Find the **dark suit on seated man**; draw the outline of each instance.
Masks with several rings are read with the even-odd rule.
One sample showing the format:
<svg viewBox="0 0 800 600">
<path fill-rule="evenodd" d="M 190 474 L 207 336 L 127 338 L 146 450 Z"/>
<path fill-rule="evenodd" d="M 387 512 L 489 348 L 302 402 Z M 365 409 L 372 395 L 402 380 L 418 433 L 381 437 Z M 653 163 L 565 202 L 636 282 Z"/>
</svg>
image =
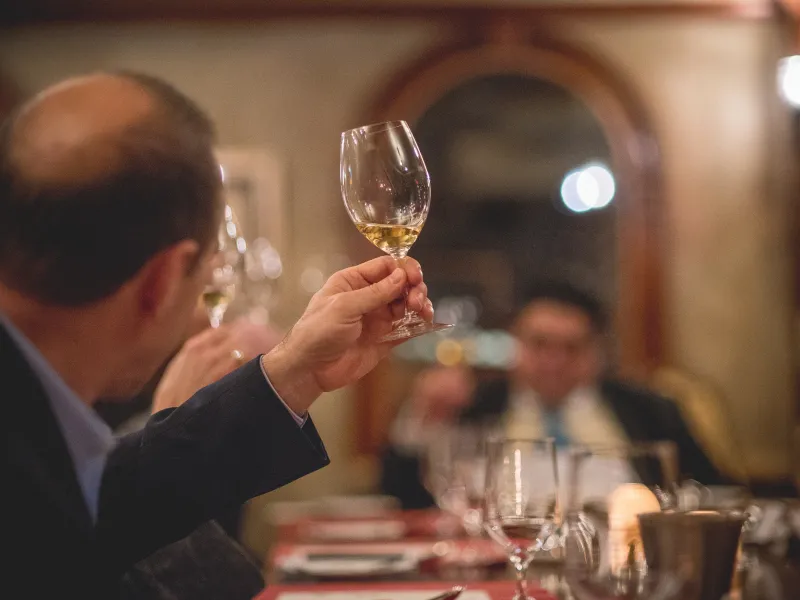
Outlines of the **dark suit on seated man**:
<svg viewBox="0 0 800 600">
<path fill-rule="evenodd" d="M 2 432 L 5 523 L 3 541 L 11 553 L 5 564 L 4 586 L 25 597 L 118 598 L 121 578 L 135 563 L 254 496 L 262 494 L 325 465 L 329 459 L 306 410 L 320 394 L 358 380 L 390 350 L 377 341 L 403 313 L 402 293 L 409 287 L 408 306 L 430 320 L 432 312 L 418 263 L 408 260 L 401 269 L 387 256 L 334 274 L 312 300 L 303 316 L 277 348 L 252 360 L 176 408 L 160 411 L 140 431 L 116 440 L 91 407 L 100 397 L 132 397 L 185 338 L 192 309 L 209 278 L 223 206 L 219 168 L 214 158 L 212 126 L 191 101 L 160 80 L 133 74 L 100 74 L 67 81 L 40 94 L 14 114 L 0 132 L 0 372 L 4 383 Z"/>
<path fill-rule="evenodd" d="M 427 397 L 412 398 L 408 412 L 401 415 L 392 432 L 392 441 L 383 456 L 382 487 L 384 492 L 398 496 L 407 508 L 431 505 L 432 499 L 420 482 L 420 441 L 425 439 L 425 429 L 433 421 L 431 408 L 443 402 L 436 392 L 448 386 L 461 396 L 447 400 L 450 406 L 458 406 L 456 421 L 497 425 L 510 436 L 529 437 L 553 437 L 559 447 L 575 444 L 600 447 L 621 446 L 630 443 L 669 440 L 677 447 L 680 477 L 690 477 L 709 485 L 722 482 L 721 476 L 691 435 L 676 405 L 667 399 L 619 381 L 603 378 L 602 336 L 605 328 L 605 318 L 599 302 L 581 290 L 568 285 L 550 285 L 535 289 L 514 324 L 513 332 L 518 342 L 518 356 L 509 378 L 480 385 L 475 393 L 465 394 L 468 385 L 454 386 L 452 371 L 441 371 L 441 375 L 427 374 L 430 383 L 417 391 Z M 655 484 L 653 470 L 635 464 L 643 481 Z"/>
</svg>

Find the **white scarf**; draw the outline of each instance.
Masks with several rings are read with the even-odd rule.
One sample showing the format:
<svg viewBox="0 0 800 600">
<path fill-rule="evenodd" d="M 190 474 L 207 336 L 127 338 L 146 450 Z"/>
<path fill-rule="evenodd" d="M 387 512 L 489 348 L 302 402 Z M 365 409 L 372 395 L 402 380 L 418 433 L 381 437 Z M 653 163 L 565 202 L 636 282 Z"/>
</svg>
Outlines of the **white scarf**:
<svg viewBox="0 0 800 600">
<path fill-rule="evenodd" d="M 561 408 L 565 429 L 572 443 L 593 447 L 617 447 L 627 445 L 629 441 L 616 418 L 604 402 L 595 386 L 575 389 L 566 398 Z M 511 394 L 509 409 L 504 418 L 506 434 L 510 437 L 529 438 L 542 438 L 546 436 L 541 414 L 542 409 L 536 393 L 529 389 L 521 389 Z"/>
</svg>

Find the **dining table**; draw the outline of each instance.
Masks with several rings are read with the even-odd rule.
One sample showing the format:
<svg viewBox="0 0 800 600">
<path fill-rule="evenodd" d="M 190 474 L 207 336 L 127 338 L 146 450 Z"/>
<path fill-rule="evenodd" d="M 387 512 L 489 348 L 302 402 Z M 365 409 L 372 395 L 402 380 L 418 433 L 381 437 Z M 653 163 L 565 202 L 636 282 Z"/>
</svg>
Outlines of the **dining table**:
<svg viewBox="0 0 800 600">
<path fill-rule="evenodd" d="M 390 510 L 375 514 L 305 517 L 282 523 L 277 529 L 276 540 L 265 560 L 264 569 L 267 586 L 255 600 L 428 600 L 456 585 L 467 587 L 458 600 L 509 600 L 515 595 L 515 575 L 502 548 L 488 537 L 469 538 L 455 517 L 437 510 L 408 511 Z M 800 562 L 759 549 L 750 549 L 751 583 L 758 578 L 757 592 L 750 598 L 740 590 L 730 595 L 730 600 L 800 600 Z M 538 600 L 574 600 L 564 575 L 563 561 L 546 559 L 533 560 L 528 572 L 527 583 L 530 596 Z M 358 565 L 370 567 L 359 571 Z"/>
<path fill-rule="evenodd" d="M 437 510 L 395 511 L 370 516 L 322 517 L 301 518 L 278 526 L 275 544 L 267 556 L 264 568 L 268 585 L 256 600 L 343 600 L 348 597 L 363 600 L 427 600 L 458 585 L 466 588 L 458 600 L 507 600 L 515 594 L 516 583 L 507 556 L 498 544 L 485 537 L 469 538 L 455 517 Z M 555 568 L 551 565 L 544 569 L 530 568 L 528 592 L 537 600 L 555 600 L 565 597 Z M 342 557 L 352 561 L 387 558 L 387 568 L 357 573 L 348 571 L 346 561 L 341 571 L 314 570 L 314 560 L 328 565 Z M 392 560 L 399 566 L 391 568 Z"/>
</svg>

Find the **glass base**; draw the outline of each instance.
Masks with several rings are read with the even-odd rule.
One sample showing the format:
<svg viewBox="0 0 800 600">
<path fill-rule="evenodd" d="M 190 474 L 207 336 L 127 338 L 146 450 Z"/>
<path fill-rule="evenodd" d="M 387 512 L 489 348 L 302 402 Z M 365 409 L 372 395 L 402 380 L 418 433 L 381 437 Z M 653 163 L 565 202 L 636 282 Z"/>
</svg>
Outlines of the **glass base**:
<svg viewBox="0 0 800 600">
<path fill-rule="evenodd" d="M 453 324 L 432 323 L 422 320 L 416 320 L 409 322 L 400 322 L 398 326 L 379 340 L 385 342 L 411 339 L 423 335 L 434 332 L 452 328 Z"/>
</svg>

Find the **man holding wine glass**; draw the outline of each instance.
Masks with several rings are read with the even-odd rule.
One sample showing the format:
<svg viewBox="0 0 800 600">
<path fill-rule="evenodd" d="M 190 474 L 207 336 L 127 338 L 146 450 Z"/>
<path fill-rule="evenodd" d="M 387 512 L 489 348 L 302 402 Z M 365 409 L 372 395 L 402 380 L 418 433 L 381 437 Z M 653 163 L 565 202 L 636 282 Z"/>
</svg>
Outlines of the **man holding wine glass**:
<svg viewBox="0 0 800 600">
<path fill-rule="evenodd" d="M 306 410 L 321 393 L 352 383 L 373 368 L 393 347 L 381 340 L 408 308 L 430 323 L 432 310 L 418 262 L 384 257 L 335 273 L 312 299 L 305 313 L 276 348 L 201 391 L 177 408 L 158 412 L 141 430 L 116 441 L 91 408 L 99 397 L 130 397 L 149 379 L 185 336 L 192 310 L 209 278 L 222 206 L 219 168 L 213 156 L 213 128 L 201 111 L 185 96 L 161 80 L 138 74 L 116 72 L 71 79 L 44 91 L 15 112 L 0 132 L 0 372 L 5 380 L 3 434 L 6 513 L 12 517 L 4 533 L 13 551 L 5 585 L 44 597 L 62 595 L 93 598 L 117 596 L 120 575 L 134 563 L 224 511 L 326 465 L 329 459 Z M 48 577 L 29 580 L 45 564 Z"/>
</svg>

